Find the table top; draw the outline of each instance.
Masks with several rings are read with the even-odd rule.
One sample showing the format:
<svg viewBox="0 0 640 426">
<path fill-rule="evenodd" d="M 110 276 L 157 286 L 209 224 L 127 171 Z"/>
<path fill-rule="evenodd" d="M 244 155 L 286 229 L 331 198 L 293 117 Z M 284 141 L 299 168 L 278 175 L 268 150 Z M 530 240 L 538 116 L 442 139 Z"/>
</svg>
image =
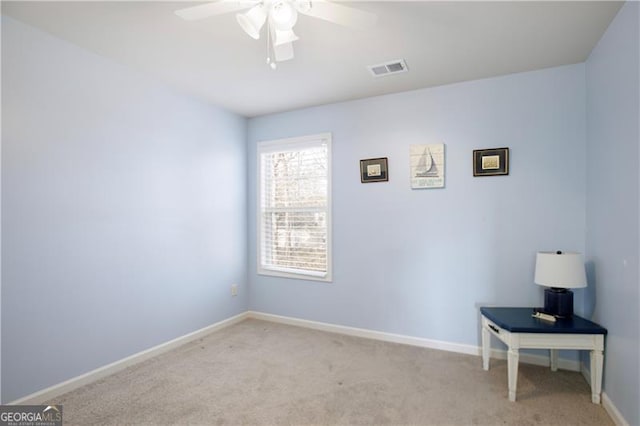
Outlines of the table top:
<svg viewBox="0 0 640 426">
<path fill-rule="evenodd" d="M 529 307 L 480 307 L 481 314 L 502 328 L 511 332 L 532 333 L 584 334 L 607 334 L 607 330 L 596 323 L 575 315 L 570 318 L 558 318 L 555 323 L 532 317 L 535 308 Z"/>
</svg>

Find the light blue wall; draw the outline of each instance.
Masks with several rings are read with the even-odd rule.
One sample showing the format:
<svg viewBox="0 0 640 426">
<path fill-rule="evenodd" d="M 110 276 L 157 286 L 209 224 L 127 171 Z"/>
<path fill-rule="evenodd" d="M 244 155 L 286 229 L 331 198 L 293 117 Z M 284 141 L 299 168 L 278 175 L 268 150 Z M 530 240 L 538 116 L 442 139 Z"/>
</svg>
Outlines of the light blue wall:
<svg viewBox="0 0 640 426">
<path fill-rule="evenodd" d="M 478 305 L 486 304 L 517 306 L 542 305 L 542 288 L 532 282 L 536 250 L 585 250 L 585 90 L 584 65 L 570 66 L 390 95 L 249 119 L 249 248 L 250 306 L 254 310 L 312 320 L 473 345 L 479 345 Z M 255 208 L 256 204 L 256 141 L 332 131 L 333 137 L 333 249 L 334 281 L 330 284 L 260 276 L 256 274 Z M 409 144 L 446 143 L 446 185 L 445 189 L 411 190 L 409 180 Z M 510 176 L 473 178 L 472 171 L 472 149 L 507 147 L 512 151 Z M 359 159 L 388 156 L 390 182 L 362 184 L 359 177 Z M 577 297 L 578 312 L 583 303 L 581 290 Z"/>
<path fill-rule="evenodd" d="M 246 311 L 246 119 L 173 92 L 132 71 L 10 19 L 2 17 L 2 398 L 5 403 L 236 314 Z M 241 285 L 238 298 L 229 296 L 232 282 Z"/>
<path fill-rule="evenodd" d="M 586 299 L 588 309 L 593 311 L 595 320 L 607 327 L 609 332 L 606 343 L 604 390 L 630 424 L 640 425 L 640 321 L 639 228 L 640 173 L 639 151 L 640 132 L 639 128 L 640 114 L 640 2 L 628 2 L 622 8 L 586 62 L 587 88 L 587 256 L 592 266 L 591 271 L 593 285 Z"/>
</svg>

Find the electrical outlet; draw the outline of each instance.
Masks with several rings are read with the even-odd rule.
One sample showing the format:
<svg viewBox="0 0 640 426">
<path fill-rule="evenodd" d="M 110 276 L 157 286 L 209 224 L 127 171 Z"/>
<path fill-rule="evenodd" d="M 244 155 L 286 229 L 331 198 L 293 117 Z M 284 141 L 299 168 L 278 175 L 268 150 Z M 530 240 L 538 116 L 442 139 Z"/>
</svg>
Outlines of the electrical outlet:
<svg viewBox="0 0 640 426">
<path fill-rule="evenodd" d="M 233 296 L 237 296 L 238 288 L 237 289 L 237 284 L 232 284 L 231 287 L 231 295 Z"/>
</svg>

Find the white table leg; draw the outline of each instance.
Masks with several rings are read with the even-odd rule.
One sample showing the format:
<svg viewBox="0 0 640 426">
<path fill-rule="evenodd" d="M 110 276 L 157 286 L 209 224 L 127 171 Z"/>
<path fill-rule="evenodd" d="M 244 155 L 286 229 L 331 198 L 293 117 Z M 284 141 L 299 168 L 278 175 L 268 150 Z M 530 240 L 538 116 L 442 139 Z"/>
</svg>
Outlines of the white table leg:
<svg viewBox="0 0 640 426">
<path fill-rule="evenodd" d="M 516 401 L 516 394 L 518 370 L 519 356 L 519 352 L 518 348 L 512 348 L 510 347 L 508 351 L 508 378 L 509 400 L 513 402 Z"/>
<path fill-rule="evenodd" d="M 556 349 L 550 349 L 550 363 L 551 371 L 557 371 L 558 367 L 558 350 Z"/>
<path fill-rule="evenodd" d="M 591 380 L 592 402 L 596 404 L 600 404 L 601 400 L 601 388 L 602 384 L 603 364 L 603 352 L 599 350 L 592 350 L 590 353 L 590 376 Z"/>
<path fill-rule="evenodd" d="M 482 333 L 482 352 L 483 370 L 489 370 L 490 358 L 490 333 L 486 325 L 483 320 Z"/>
</svg>

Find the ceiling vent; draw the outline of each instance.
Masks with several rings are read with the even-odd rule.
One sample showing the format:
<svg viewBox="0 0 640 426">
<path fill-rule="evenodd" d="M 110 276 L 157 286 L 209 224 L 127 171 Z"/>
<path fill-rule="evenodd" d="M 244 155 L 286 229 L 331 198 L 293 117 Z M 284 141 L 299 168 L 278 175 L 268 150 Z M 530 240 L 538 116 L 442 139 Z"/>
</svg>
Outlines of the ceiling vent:
<svg viewBox="0 0 640 426">
<path fill-rule="evenodd" d="M 402 60 L 395 60 L 380 64 L 372 65 L 367 67 L 371 73 L 375 77 L 379 77 L 406 72 L 408 71 L 408 69 L 405 61 L 401 59 Z"/>
</svg>

